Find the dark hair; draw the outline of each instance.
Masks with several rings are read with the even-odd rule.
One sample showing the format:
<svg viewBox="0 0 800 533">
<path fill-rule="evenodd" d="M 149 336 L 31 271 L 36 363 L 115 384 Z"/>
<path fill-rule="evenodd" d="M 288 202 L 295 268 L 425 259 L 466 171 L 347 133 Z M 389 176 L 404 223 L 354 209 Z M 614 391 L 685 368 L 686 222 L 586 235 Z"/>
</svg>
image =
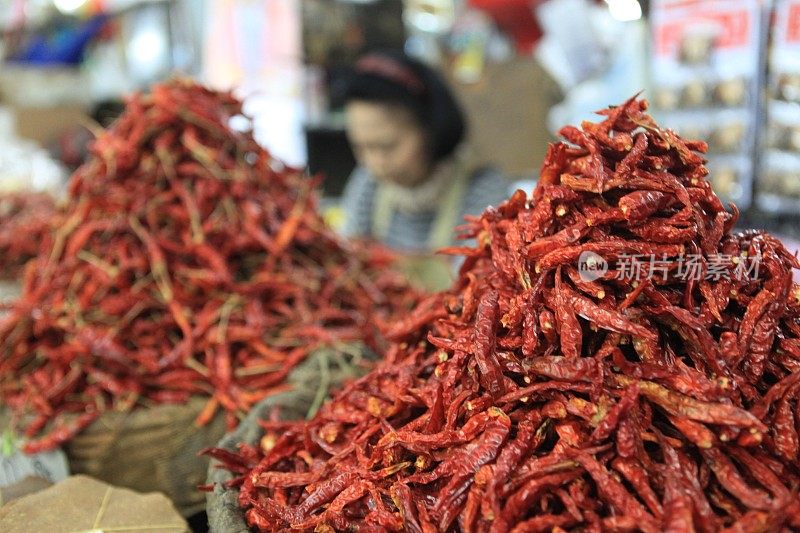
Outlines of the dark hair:
<svg viewBox="0 0 800 533">
<path fill-rule="evenodd" d="M 453 95 L 439 74 L 431 68 L 401 52 L 382 51 L 369 53 L 361 57 L 333 93 L 340 105 L 356 100 L 396 105 L 409 110 L 429 136 L 431 158 L 436 162 L 452 154 L 465 135 L 466 129 L 464 116 Z"/>
</svg>

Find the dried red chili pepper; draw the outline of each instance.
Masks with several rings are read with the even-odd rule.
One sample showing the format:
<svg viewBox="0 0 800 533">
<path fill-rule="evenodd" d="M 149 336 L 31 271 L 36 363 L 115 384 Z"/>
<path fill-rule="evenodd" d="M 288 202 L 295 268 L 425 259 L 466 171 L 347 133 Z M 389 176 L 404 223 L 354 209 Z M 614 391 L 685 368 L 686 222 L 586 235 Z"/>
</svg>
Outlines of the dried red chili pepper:
<svg viewBox="0 0 800 533">
<path fill-rule="evenodd" d="M 505 390 L 500 368 L 494 353 L 495 337 L 495 330 L 498 319 L 498 294 L 490 291 L 479 304 L 475 322 L 474 355 L 482 385 L 495 398 L 501 397 Z"/>
<path fill-rule="evenodd" d="M 562 353 L 568 358 L 576 358 L 580 357 L 582 349 L 582 330 L 571 301 L 571 295 L 567 293 L 562 284 L 561 276 L 561 268 L 556 269 L 555 280 L 555 294 L 554 305 L 555 317 L 560 327 L 558 331 L 559 335 Z"/>
<path fill-rule="evenodd" d="M 800 304 L 790 280 L 798 261 L 762 232 L 729 233 L 738 212 L 728 213 L 710 188 L 701 154 L 705 146 L 662 129 L 646 113 L 647 103 L 636 98 L 603 112 L 605 121 L 561 130 L 568 142 L 550 146 L 532 203 L 516 193 L 509 202 L 468 221 L 463 233 L 477 240 L 453 288 L 411 314 L 386 363 L 325 405 L 313 420 L 293 424 L 293 455 L 263 454 L 267 470 L 329 481 L 349 471 L 392 496 L 393 508 L 409 531 L 574 531 L 790 531 L 800 520 L 796 489 L 800 484 L 797 435 L 800 430 Z M 253 526 L 275 532 L 266 517 L 289 513 L 313 494 L 320 480 L 301 489 L 289 483 L 246 493 L 240 501 Z M 760 275 L 752 279 L 704 279 L 716 255 L 744 257 L 742 252 L 763 258 Z M 328 527 L 357 529 L 373 523 L 380 511 L 364 496 L 356 502 L 341 488 L 349 504 L 327 522 Z M 629 254 L 644 254 L 668 262 L 665 273 L 637 278 L 612 272 Z M 365 398 L 378 397 L 400 380 L 414 396 L 390 414 L 368 408 Z M 300 435 L 315 435 L 335 421 L 338 441 L 352 446 L 332 448 Z M 700 278 L 679 277 L 678 258 L 697 253 Z M 600 255 L 610 270 L 602 274 L 580 266 L 579 258 L 588 251 Z M 375 472 L 392 472 L 377 481 Z"/>
<path fill-rule="evenodd" d="M 326 227 L 317 211 L 314 184 L 295 169 L 283 168 L 249 134 L 231 130 L 229 117 L 241 114 L 241 104 L 229 93 L 217 93 L 185 80 L 154 86 L 152 95 L 135 95 L 118 121 L 93 144 L 89 160 L 72 175 L 68 206 L 52 236 L 42 236 L 43 246 L 25 278 L 23 294 L 0 325 L 0 399 L 12 409 L 20 429 L 32 439 L 27 450 L 57 447 L 105 409 L 128 410 L 136 403 L 184 402 L 193 394 L 210 398 L 196 422 L 209 422 L 221 407 L 231 422 L 264 396 L 279 392 L 288 372 L 319 344 L 343 341 L 362 341 L 376 351 L 382 343 L 377 321 L 384 323 L 394 310 L 408 311 L 419 297 L 391 267 L 392 255 L 377 247 L 340 239 Z M 33 196 L 27 199 L 29 214 L 18 216 L 19 225 L 7 222 L 0 198 L 0 258 L 4 260 L 28 254 L 28 246 L 4 249 L 6 232 L 23 230 L 32 244 L 40 226 L 30 224 L 29 215 L 51 224 L 52 202 Z M 26 376 L 47 377 L 48 387 L 28 387 Z"/>
<path fill-rule="evenodd" d="M 26 263 L 37 256 L 41 250 L 49 247 L 53 237 L 53 233 L 59 224 L 59 213 L 55 201 L 50 195 L 43 193 L 1 193 L 0 198 L 0 279 L 15 279 L 19 277 Z"/>
</svg>

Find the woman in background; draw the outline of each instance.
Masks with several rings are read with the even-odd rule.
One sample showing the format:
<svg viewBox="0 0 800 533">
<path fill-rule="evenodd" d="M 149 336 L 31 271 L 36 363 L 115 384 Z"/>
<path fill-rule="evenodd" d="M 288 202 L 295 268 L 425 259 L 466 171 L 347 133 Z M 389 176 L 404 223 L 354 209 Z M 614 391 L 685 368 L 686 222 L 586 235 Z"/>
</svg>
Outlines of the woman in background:
<svg viewBox="0 0 800 533">
<path fill-rule="evenodd" d="M 410 275 L 432 289 L 446 287 L 452 278 L 453 264 L 441 256 L 434 256 L 435 250 L 455 243 L 455 227 L 462 223 L 465 215 L 479 215 L 487 206 L 498 204 L 508 196 L 506 180 L 495 170 L 472 160 L 465 142 L 466 127 L 463 113 L 442 79 L 434 70 L 400 53 L 370 53 L 356 62 L 351 78 L 346 81 L 342 96 L 345 106 L 347 134 L 358 163 L 344 191 L 342 208 L 345 219 L 343 232 L 349 236 L 372 237 L 404 255 L 403 263 Z"/>
</svg>

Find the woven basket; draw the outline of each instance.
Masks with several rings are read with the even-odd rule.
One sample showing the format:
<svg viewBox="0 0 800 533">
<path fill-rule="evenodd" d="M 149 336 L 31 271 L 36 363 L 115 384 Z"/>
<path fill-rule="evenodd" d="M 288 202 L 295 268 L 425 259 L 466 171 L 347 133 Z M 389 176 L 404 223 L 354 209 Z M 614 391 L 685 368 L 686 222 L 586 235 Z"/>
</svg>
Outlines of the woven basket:
<svg viewBox="0 0 800 533">
<path fill-rule="evenodd" d="M 256 406 L 234 432 L 225 435 L 216 446 L 231 451 L 237 451 L 239 443 L 255 444 L 259 442 L 264 433 L 258 421 L 267 417 L 274 408 L 278 407 L 281 419 L 288 420 L 309 418 L 313 415 L 330 392 L 341 387 L 344 382 L 364 374 L 366 369 L 361 362 L 362 357 L 351 349 L 346 352 L 328 349 L 317 351 L 293 371 L 289 377 L 289 382 L 295 386 L 291 391 L 267 398 Z M 225 489 L 222 484 L 234 477 L 230 472 L 223 469 L 218 461 L 212 461 L 208 469 L 207 483 L 215 483 L 213 491 L 206 494 L 206 509 L 211 533 L 241 533 L 250 531 L 245 522 L 243 512 L 238 503 L 239 491 L 235 489 Z"/>
</svg>

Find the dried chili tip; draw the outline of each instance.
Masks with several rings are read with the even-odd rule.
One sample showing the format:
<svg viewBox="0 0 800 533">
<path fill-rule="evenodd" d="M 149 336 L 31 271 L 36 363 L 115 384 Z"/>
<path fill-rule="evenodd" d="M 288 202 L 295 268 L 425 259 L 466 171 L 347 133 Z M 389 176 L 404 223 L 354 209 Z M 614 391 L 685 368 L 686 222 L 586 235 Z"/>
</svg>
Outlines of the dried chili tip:
<svg viewBox="0 0 800 533">
<path fill-rule="evenodd" d="M 417 457 L 414 463 L 415 468 L 419 471 L 423 471 L 427 470 L 431 467 L 432 463 L 432 457 L 426 454 L 422 454 Z"/>
<path fill-rule="evenodd" d="M 463 297 L 459 295 L 460 296 L 450 295 L 444 302 L 447 312 L 451 314 L 460 314 L 463 308 Z"/>
<path fill-rule="evenodd" d="M 319 431 L 319 436 L 326 442 L 330 444 L 336 441 L 339 435 L 339 424 L 334 422 L 329 422 L 321 427 Z"/>
<path fill-rule="evenodd" d="M 741 433 L 737 439 L 737 444 L 743 447 L 754 447 L 760 445 L 762 442 L 764 437 L 763 433 L 755 428 L 750 428 L 748 431 Z"/>
<path fill-rule="evenodd" d="M 198 485 L 196 489 L 202 492 L 213 492 L 215 487 L 215 483 L 209 483 L 207 484 Z"/>
<path fill-rule="evenodd" d="M 494 465 L 488 464 L 483 466 L 475 473 L 474 478 L 474 483 L 479 486 L 484 486 L 488 484 L 494 476 Z"/>
<path fill-rule="evenodd" d="M 367 401 L 366 409 L 368 413 L 377 418 L 382 417 L 382 406 L 381 401 L 377 398 L 371 395 Z"/>
<path fill-rule="evenodd" d="M 401 456 L 403 452 L 398 448 L 389 448 L 385 449 L 381 455 L 381 459 L 383 464 L 394 465 L 400 462 Z M 407 462 L 407 466 L 410 466 L 411 462 Z"/>
<path fill-rule="evenodd" d="M 518 270 L 517 272 L 520 283 L 524 290 L 528 290 L 532 288 L 533 284 L 530 278 L 530 276 L 527 270 Z"/>
<path fill-rule="evenodd" d="M 389 477 L 411 466 L 413 464 L 409 461 L 403 461 L 386 467 L 378 471 L 378 474 L 383 478 Z"/>
<path fill-rule="evenodd" d="M 557 402 L 550 402 L 543 407 L 541 413 L 545 416 L 556 419 L 565 419 L 568 413 L 566 407 L 563 403 L 555 401 Z"/>
<path fill-rule="evenodd" d="M 491 233 L 485 230 L 481 230 L 478 234 L 476 238 L 478 244 L 478 248 L 483 248 L 490 245 L 492 241 Z"/>
<path fill-rule="evenodd" d="M 265 454 L 272 450 L 277 442 L 277 436 L 271 432 L 267 432 L 261 439 L 259 444 L 262 451 Z"/>
<path fill-rule="evenodd" d="M 721 428 L 719 436 L 719 440 L 722 442 L 730 442 L 738 438 L 741 434 L 740 430 L 734 427 L 727 427 Z"/>
<path fill-rule="evenodd" d="M 313 465 L 314 460 L 310 453 L 308 451 L 304 450 L 299 450 L 301 451 L 296 452 L 296 456 L 300 458 L 309 466 Z"/>
<path fill-rule="evenodd" d="M 696 439 L 695 444 L 697 446 L 702 449 L 708 449 L 712 448 L 715 444 L 714 440 L 702 438 L 704 439 Z"/>
</svg>

